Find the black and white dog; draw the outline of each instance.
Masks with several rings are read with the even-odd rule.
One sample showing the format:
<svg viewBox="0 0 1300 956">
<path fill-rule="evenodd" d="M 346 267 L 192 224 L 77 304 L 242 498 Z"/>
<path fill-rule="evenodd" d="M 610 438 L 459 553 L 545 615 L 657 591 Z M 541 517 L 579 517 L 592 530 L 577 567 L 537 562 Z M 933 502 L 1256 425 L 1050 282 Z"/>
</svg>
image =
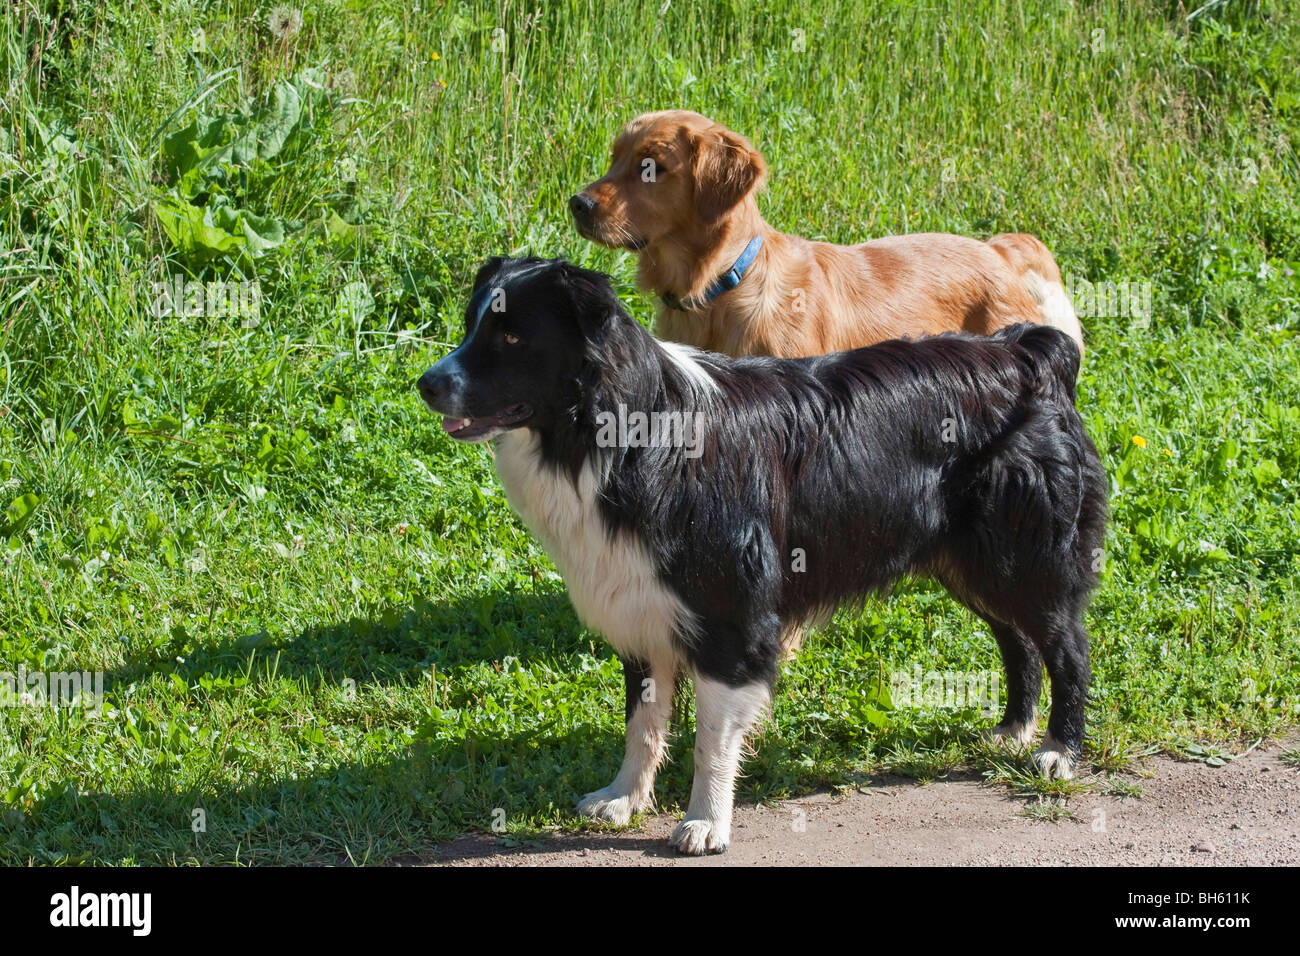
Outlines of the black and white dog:
<svg viewBox="0 0 1300 956">
<path fill-rule="evenodd" d="M 1073 404 L 1080 353 L 1069 337 L 1048 327 L 1020 325 L 986 338 L 958 335 L 883 344 L 809 359 L 728 358 L 657 341 L 625 312 L 605 276 L 556 260 L 494 258 L 477 273 L 461 346 L 422 375 L 418 390 L 456 440 L 496 442 L 496 466 L 509 500 L 561 570 L 577 614 L 617 650 L 626 674 L 626 756 L 612 784 L 581 799 L 580 813 L 620 824 L 651 805 L 655 773 L 665 753 L 673 687 L 682 672 L 692 676 L 696 697 L 695 775 L 688 809 L 671 842 L 685 854 L 725 851 L 730 837 L 734 783 L 746 735 L 768 707 L 778 666 L 807 623 L 912 573 L 932 576 L 992 627 L 1007 671 L 1008 704 L 994 737 L 1025 746 L 1033 737 L 1043 664 L 1051 679 L 1052 713 L 1035 761 L 1043 774 L 1069 777 L 1081 755 L 1090 652 L 1081 616 L 1097 582 L 1106 513 L 1104 471 Z"/>
</svg>

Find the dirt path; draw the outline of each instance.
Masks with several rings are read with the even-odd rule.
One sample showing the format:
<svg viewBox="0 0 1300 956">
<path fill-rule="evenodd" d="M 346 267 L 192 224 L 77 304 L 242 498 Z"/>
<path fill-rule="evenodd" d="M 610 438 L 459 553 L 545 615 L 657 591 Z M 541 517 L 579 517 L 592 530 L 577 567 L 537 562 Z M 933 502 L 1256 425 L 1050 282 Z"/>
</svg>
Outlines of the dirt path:
<svg viewBox="0 0 1300 956">
<path fill-rule="evenodd" d="M 528 846 L 507 847 L 491 835 L 473 834 L 440 847 L 427 863 L 466 866 L 541 866 L 900 865 L 1229 865 L 1300 865 L 1300 771 L 1278 758 L 1300 742 L 1294 737 L 1266 744 L 1220 768 L 1162 756 L 1136 763 L 1142 795 L 1138 798 L 1082 794 L 1069 800 L 1070 818 L 1052 822 L 1024 817 L 1027 800 L 1010 796 L 1005 787 L 986 784 L 973 773 L 955 774 L 928 785 L 883 775 L 861 789 L 839 797 L 821 793 L 770 807 L 738 806 L 728 854 L 686 859 L 671 853 L 665 842 L 677 820 L 661 814 L 637 829 L 620 832 L 557 833 Z"/>
</svg>

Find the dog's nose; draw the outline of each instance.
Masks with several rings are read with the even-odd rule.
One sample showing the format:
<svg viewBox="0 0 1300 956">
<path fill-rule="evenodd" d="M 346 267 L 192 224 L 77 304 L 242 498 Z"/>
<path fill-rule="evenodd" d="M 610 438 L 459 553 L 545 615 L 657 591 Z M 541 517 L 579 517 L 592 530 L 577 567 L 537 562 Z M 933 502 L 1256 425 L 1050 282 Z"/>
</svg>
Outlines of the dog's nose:
<svg viewBox="0 0 1300 956">
<path fill-rule="evenodd" d="M 584 221 L 588 220 L 596 204 L 594 199 L 588 194 L 583 191 L 571 197 L 569 201 L 569 209 L 575 220 Z"/>
<path fill-rule="evenodd" d="M 437 409 L 448 390 L 448 377 L 440 372 L 436 366 L 427 370 L 420 378 L 417 383 L 417 389 L 429 408 Z"/>
<path fill-rule="evenodd" d="M 417 390 L 430 409 L 439 414 L 455 414 L 463 403 L 466 381 L 457 350 L 439 361 L 422 375 L 417 383 Z"/>
</svg>

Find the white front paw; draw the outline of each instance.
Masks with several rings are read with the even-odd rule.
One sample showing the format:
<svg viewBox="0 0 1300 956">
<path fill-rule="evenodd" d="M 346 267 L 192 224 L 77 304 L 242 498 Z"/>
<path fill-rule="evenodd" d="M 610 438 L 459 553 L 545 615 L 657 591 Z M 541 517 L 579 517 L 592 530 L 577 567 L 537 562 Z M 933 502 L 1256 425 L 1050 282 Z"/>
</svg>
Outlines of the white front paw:
<svg viewBox="0 0 1300 956">
<path fill-rule="evenodd" d="M 577 804 L 577 812 L 584 816 L 618 825 L 627 825 L 633 814 L 645 808 L 630 795 L 617 791 L 612 785 L 585 795 Z"/>
<path fill-rule="evenodd" d="M 679 852 L 688 855 L 702 855 L 706 853 L 721 853 L 726 851 L 729 845 L 730 829 L 729 825 L 706 819 L 687 819 L 679 823 L 669 841 Z"/>
<path fill-rule="evenodd" d="M 1044 739 L 1042 745 L 1033 755 L 1033 761 L 1045 779 L 1051 780 L 1054 776 L 1064 780 L 1074 777 L 1075 761 L 1066 747 L 1048 735 Z"/>
</svg>

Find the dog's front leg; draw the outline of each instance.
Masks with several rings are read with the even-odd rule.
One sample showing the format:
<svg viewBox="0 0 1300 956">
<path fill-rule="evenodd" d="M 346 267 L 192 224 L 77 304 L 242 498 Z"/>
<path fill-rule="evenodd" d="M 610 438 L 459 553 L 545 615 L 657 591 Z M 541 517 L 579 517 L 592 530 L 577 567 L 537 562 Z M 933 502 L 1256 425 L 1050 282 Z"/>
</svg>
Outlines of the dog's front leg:
<svg viewBox="0 0 1300 956">
<path fill-rule="evenodd" d="M 685 817 L 675 830 L 670 841 L 681 853 L 695 855 L 724 852 L 729 845 L 734 797 L 734 785 L 746 736 L 767 707 L 770 699 L 770 687 L 765 683 L 753 683 L 734 687 L 697 675 L 695 679 L 696 715 L 695 770 L 690 802 Z"/>
<path fill-rule="evenodd" d="M 624 658 L 626 735 L 625 756 L 619 773 L 609 786 L 585 795 L 577 805 L 578 813 L 620 825 L 627 824 L 632 815 L 649 808 L 652 804 L 655 775 L 667 749 L 667 730 L 676 676 L 675 665 L 666 661 L 648 665 L 636 659 Z"/>
</svg>

